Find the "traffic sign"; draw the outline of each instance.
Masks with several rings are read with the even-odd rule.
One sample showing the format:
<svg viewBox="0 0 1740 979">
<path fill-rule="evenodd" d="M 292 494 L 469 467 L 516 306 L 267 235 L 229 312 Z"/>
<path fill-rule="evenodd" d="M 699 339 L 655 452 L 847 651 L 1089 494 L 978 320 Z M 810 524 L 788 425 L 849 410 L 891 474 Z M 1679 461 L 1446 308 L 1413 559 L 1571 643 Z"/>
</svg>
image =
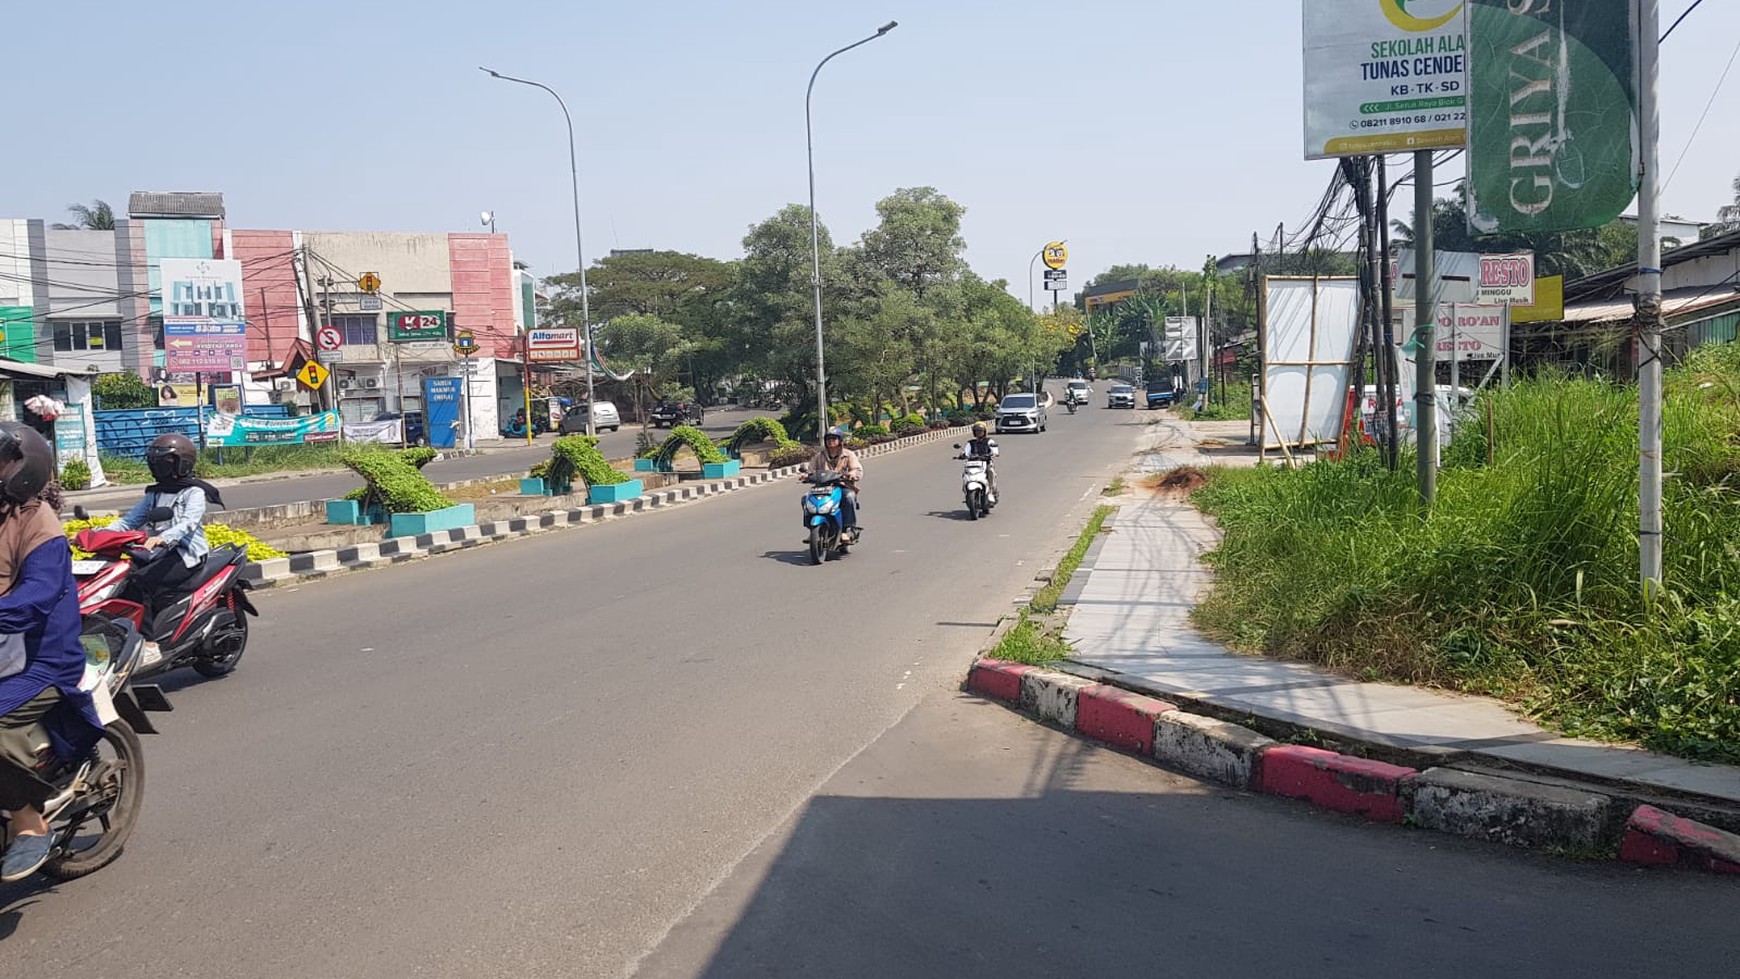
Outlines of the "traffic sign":
<svg viewBox="0 0 1740 979">
<path fill-rule="evenodd" d="M 331 372 L 319 363 L 314 361 L 307 361 L 296 375 L 296 379 L 304 386 L 311 390 L 318 390 L 325 384 Z"/>
<path fill-rule="evenodd" d="M 358 278 L 357 283 L 358 287 L 366 294 L 372 295 L 379 291 L 381 283 L 379 276 L 373 272 L 366 272 Z"/>
<path fill-rule="evenodd" d="M 1067 263 L 1068 257 L 1068 251 L 1066 245 L 1060 241 L 1054 241 L 1045 245 L 1042 254 L 1042 261 L 1048 269 L 1057 270 L 1063 269 Z"/>
<path fill-rule="evenodd" d="M 358 310 L 365 312 L 380 312 L 384 307 L 382 298 L 378 295 L 366 294 L 358 297 Z"/>
<path fill-rule="evenodd" d="M 324 351 L 335 351 L 341 348 L 343 344 L 343 333 L 334 326 L 323 326 L 317 333 L 316 338 L 317 346 Z"/>
</svg>

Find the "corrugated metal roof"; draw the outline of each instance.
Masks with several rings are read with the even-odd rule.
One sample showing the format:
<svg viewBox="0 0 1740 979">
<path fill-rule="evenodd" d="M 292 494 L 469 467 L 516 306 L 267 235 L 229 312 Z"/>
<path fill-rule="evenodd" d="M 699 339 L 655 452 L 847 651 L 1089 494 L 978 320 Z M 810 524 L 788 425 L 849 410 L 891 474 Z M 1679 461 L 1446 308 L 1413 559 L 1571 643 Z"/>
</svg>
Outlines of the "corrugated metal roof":
<svg viewBox="0 0 1740 979">
<path fill-rule="evenodd" d="M 128 212 L 130 218 L 194 218 L 223 219 L 225 215 L 222 193 L 205 192 L 151 192 L 140 191 L 130 194 Z"/>
<path fill-rule="evenodd" d="M 1740 301 L 1740 294 L 1731 283 L 1713 287 L 1688 287 L 1669 291 L 1663 294 L 1663 308 L 1664 320 L 1710 308 Z M 1616 299 L 1566 304 L 1564 323 L 1592 323 L 1630 320 L 1634 314 L 1634 302 L 1629 296 Z"/>
<path fill-rule="evenodd" d="M 1610 299 L 1621 295 L 1624 285 L 1637 271 L 1637 264 L 1633 262 L 1566 282 L 1564 292 L 1567 302 L 1588 299 Z M 1664 251 L 1662 268 L 1669 268 L 1680 263 L 1712 255 L 1718 255 L 1740 246 L 1740 230 L 1734 230 L 1709 239 Z"/>
<path fill-rule="evenodd" d="M 26 377 L 42 379 L 53 379 L 69 375 L 81 377 L 93 376 L 98 372 L 91 370 L 44 364 L 33 364 L 0 358 L 0 377 Z"/>
</svg>

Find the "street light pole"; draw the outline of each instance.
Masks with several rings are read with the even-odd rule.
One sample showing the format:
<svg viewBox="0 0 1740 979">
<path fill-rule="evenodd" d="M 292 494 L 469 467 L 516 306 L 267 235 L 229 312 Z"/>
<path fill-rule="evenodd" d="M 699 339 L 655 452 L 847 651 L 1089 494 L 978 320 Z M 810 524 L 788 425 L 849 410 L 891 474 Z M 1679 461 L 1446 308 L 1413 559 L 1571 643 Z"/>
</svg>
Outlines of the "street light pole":
<svg viewBox="0 0 1740 979">
<path fill-rule="evenodd" d="M 568 127 L 574 219 L 585 346 L 587 393 L 587 408 L 586 431 L 587 435 L 596 435 L 593 357 L 593 334 L 589 308 L 589 300 L 580 213 L 577 162 L 573 124 L 571 115 L 560 95 L 547 85 L 534 81 L 503 74 L 489 68 L 480 66 L 480 70 L 495 78 L 532 86 L 543 90 L 555 98 L 562 110 Z M 522 353 L 529 376 L 529 349 Z M 531 419 L 528 411 L 527 424 L 528 435 L 531 429 Z"/>
<path fill-rule="evenodd" d="M 898 26 L 896 21 L 890 21 L 870 36 L 833 52 L 819 62 L 809 81 L 805 97 L 806 140 L 809 192 L 809 213 L 811 226 L 813 271 L 812 276 L 817 357 L 818 443 L 822 442 L 829 426 L 824 359 L 823 316 L 819 246 L 819 227 L 816 205 L 811 101 L 816 80 L 822 67 L 837 56 L 883 36 Z"/>
</svg>

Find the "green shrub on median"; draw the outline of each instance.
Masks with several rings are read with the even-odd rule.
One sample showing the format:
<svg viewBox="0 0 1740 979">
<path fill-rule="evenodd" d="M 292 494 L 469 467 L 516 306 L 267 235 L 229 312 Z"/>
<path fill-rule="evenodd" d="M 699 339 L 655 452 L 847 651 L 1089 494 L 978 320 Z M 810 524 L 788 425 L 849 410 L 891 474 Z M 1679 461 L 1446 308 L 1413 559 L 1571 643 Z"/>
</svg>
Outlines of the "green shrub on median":
<svg viewBox="0 0 1740 979">
<path fill-rule="evenodd" d="M 557 438 L 552 447 L 552 456 L 544 476 L 556 485 L 571 484 L 577 476 L 588 486 L 614 485 L 628 481 L 631 477 L 611 467 L 597 447 L 596 436 L 570 435 Z"/>
<path fill-rule="evenodd" d="M 340 461 L 367 481 L 365 487 L 346 497 L 359 500 L 367 510 L 378 506 L 390 513 L 420 513 L 443 509 L 452 505 L 419 470 L 407 454 L 426 450 L 389 451 L 378 448 L 351 447 L 339 454 Z"/>
</svg>

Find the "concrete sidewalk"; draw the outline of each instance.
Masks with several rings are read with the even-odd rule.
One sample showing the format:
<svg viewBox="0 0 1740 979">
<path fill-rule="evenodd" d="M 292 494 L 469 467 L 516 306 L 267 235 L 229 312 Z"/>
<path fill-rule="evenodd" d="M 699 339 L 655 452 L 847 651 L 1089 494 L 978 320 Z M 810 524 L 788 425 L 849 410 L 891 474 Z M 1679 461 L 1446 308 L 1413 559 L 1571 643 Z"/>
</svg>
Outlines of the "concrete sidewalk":
<svg viewBox="0 0 1740 979">
<path fill-rule="evenodd" d="M 1557 736 L 1529 722 L 1495 700 L 1393 684 L 1360 682 L 1311 666 L 1234 653 L 1200 635 L 1188 624 L 1189 611 L 1213 581 L 1197 557 L 1217 544 L 1218 533 L 1207 518 L 1183 500 L 1145 496 L 1138 502 L 1125 504 L 1080 572 L 1065 637 L 1078 651 L 1075 663 L 1117 674 L 1120 685 L 1314 729 L 1328 734 L 1437 756 L 1439 765 L 1461 759 L 1494 767 L 1524 767 L 1602 783 L 1635 786 L 1641 790 L 1692 795 L 1740 806 L 1740 768 L 1695 763 L 1638 749 Z M 1209 462 L 1179 425 L 1171 444 L 1143 457 L 1137 468 L 1159 472 L 1182 464 L 1205 465 Z"/>
</svg>

